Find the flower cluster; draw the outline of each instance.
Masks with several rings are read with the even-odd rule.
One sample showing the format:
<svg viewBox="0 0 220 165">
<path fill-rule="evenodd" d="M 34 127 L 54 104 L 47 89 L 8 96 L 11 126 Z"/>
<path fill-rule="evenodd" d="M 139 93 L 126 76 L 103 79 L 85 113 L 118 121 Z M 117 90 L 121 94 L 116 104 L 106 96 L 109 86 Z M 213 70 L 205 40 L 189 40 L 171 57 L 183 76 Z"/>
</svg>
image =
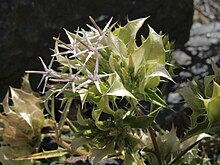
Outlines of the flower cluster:
<svg viewBox="0 0 220 165">
<path fill-rule="evenodd" d="M 112 17 L 106 25 L 102 31 L 91 16 L 89 17 L 94 26 L 86 25 L 89 27 L 89 31 L 85 31 L 84 29 L 79 30 L 79 27 L 75 34 L 70 32 L 66 30 L 65 31 L 68 37 L 70 43 L 66 43 L 58 38 L 52 37 L 55 41 L 55 48 L 53 49 L 54 53 L 52 56 L 52 59 L 48 68 L 40 56 L 40 59 L 42 64 L 45 71 L 25 71 L 28 73 L 42 74 L 43 75 L 38 86 L 39 87 L 45 79 L 42 93 L 45 94 L 45 89 L 47 85 L 48 80 L 61 83 L 66 83 L 58 92 L 57 96 L 67 89 L 71 84 L 72 88 L 72 92 L 74 93 L 84 87 L 91 83 L 94 83 L 98 91 L 102 93 L 100 85 L 100 79 L 108 76 L 113 74 L 105 74 L 107 73 L 99 74 L 99 60 L 101 57 L 99 51 L 104 49 L 109 46 L 105 46 L 105 37 L 110 24 L 112 20 Z M 62 65 L 68 67 L 69 74 L 57 72 L 51 68 L 54 61 L 54 57 Z M 77 69 L 77 73 L 73 73 L 73 69 Z M 92 67 L 91 63 L 95 63 L 94 67 Z M 60 51 L 60 49 L 64 50 L 66 51 Z"/>
</svg>

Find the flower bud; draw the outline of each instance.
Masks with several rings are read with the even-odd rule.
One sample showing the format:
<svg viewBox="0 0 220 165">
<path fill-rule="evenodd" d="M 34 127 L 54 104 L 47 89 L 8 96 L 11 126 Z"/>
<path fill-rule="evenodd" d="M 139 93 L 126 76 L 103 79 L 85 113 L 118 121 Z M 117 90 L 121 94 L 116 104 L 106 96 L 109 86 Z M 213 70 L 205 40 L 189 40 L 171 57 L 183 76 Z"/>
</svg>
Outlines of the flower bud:
<svg viewBox="0 0 220 165">
<path fill-rule="evenodd" d="M 219 122 L 220 120 L 220 87 L 215 81 L 213 85 L 213 90 L 212 97 L 209 99 L 205 99 L 203 100 L 207 113 L 208 119 L 210 123 L 217 122 Z"/>
</svg>

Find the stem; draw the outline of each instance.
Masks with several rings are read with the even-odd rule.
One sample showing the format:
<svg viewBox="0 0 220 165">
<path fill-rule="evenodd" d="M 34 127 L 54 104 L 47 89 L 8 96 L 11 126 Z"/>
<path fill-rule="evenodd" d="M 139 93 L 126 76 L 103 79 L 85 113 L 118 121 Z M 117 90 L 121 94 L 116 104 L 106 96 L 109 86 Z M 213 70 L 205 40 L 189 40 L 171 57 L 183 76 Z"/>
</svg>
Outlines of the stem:
<svg viewBox="0 0 220 165">
<path fill-rule="evenodd" d="M 169 163 L 169 165 L 172 165 L 180 160 L 181 157 L 183 156 L 190 150 L 198 144 L 203 140 L 207 138 L 203 138 L 199 140 L 192 144 L 181 152 L 176 158 Z"/>
<path fill-rule="evenodd" d="M 159 165 L 163 165 L 163 163 L 161 159 L 161 156 L 159 148 L 157 144 L 156 139 L 154 132 L 154 131 L 151 126 L 150 128 L 149 126 L 148 130 L 150 134 L 151 139 L 154 147 L 156 157 L 158 161 L 158 163 Z"/>
<path fill-rule="evenodd" d="M 70 129 L 74 132 L 72 133 L 76 133 L 78 130 L 71 122 L 68 118 L 66 118 L 66 123 L 69 125 Z"/>
</svg>

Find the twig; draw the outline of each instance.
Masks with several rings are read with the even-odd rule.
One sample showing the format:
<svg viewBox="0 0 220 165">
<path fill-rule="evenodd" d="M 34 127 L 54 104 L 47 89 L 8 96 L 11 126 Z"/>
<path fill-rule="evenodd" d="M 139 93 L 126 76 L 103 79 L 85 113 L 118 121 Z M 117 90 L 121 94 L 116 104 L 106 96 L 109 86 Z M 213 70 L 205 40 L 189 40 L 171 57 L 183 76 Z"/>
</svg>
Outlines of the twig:
<svg viewBox="0 0 220 165">
<path fill-rule="evenodd" d="M 163 163 L 161 159 L 161 156 L 159 148 L 157 144 L 156 139 L 154 132 L 154 131 L 151 126 L 150 128 L 149 126 L 148 130 L 150 134 L 151 139 L 154 147 L 156 158 L 157 156 L 158 163 L 159 165 L 163 165 Z"/>
</svg>

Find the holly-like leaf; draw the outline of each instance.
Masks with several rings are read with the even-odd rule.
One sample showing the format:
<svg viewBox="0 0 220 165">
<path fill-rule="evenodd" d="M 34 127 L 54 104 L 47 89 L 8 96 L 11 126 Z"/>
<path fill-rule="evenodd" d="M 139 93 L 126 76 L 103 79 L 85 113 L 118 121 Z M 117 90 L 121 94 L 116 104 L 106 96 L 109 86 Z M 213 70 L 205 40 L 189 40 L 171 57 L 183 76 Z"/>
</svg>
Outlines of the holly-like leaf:
<svg viewBox="0 0 220 165">
<path fill-rule="evenodd" d="M 170 131 L 166 131 L 164 134 L 160 135 L 159 134 L 156 138 L 157 143 L 160 148 L 161 157 L 164 159 L 168 158 L 169 159 L 171 158 L 173 153 L 177 152 L 179 148 L 179 143 L 180 143 L 178 138 L 177 137 L 176 132 L 176 128 L 174 128 L 173 125 Z"/>
<path fill-rule="evenodd" d="M 184 141 L 194 136 L 198 135 L 202 133 L 207 132 L 209 123 L 210 122 L 206 119 L 207 120 L 202 121 L 204 122 L 198 123 L 195 125 L 196 126 L 187 131 L 185 135 L 182 140 L 183 141 Z"/>
<path fill-rule="evenodd" d="M 84 126 L 88 125 L 88 124 L 84 118 L 83 117 L 81 113 L 80 107 L 79 109 L 78 107 L 77 114 L 77 121 L 80 125 L 84 125 Z"/>
<path fill-rule="evenodd" d="M 157 92 L 151 89 L 145 89 L 145 91 L 146 99 L 151 102 L 161 107 L 163 107 L 171 110 L 171 109 L 167 103 L 156 93 Z"/>
<path fill-rule="evenodd" d="M 158 109 L 157 109 L 149 114 L 148 115 L 136 116 L 127 116 L 123 121 L 127 124 L 133 128 L 145 128 L 145 129 L 151 126 L 155 119 L 160 109 L 159 107 Z"/>
<path fill-rule="evenodd" d="M 113 32 L 109 31 L 108 40 L 109 47 L 111 50 L 113 52 L 117 55 L 121 57 L 126 57 L 127 55 L 127 48 L 125 44 L 126 43 L 123 43 L 121 39 L 115 35 L 114 36 Z"/>
<path fill-rule="evenodd" d="M 41 109 L 39 104 L 40 100 L 35 96 L 34 95 L 21 90 L 21 89 L 10 88 L 11 98 L 11 100 L 13 104 L 13 106 L 9 106 L 9 102 L 8 93 L 6 96 L 3 103 L 3 108 L 6 108 L 5 113 L 1 114 L 0 115 L 0 119 L 1 121 L 5 126 L 3 130 L 3 135 L 2 135 L 4 142 L 13 146 L 19 146 L 24 144 L 32 140 L 32 139 L 35 134 L 39 134 L 44 125 L 45 118 L 42 109 Z"/>
<path fill-rule="evenodd" d="M 131 55 L 132 56 L 135 67 L 135 73 L 137 73 L 137 71 L 142 65 L 149 64 L 165 64 L 165 50 L 163 45 L 162 36 L 158 34 L 149 26 L 149 32 L 148 37 L 139 48 L 135 50 Z"/>
<path fill-rule="evenodd" d="M 21 90 L 23 90 L 25 92 L 29 93 L 33 93 L 29 80 L 29 74 L 26 74 L 23 78 L 22 85 L 21 86 Z"/>
<path fill-rule="evenodd" d="M 98 164 L 98 162 L 99 162 L 104 158 L 109 155 L 115 154 L 115 152 L 114 148 L 115 144 L 114 142 L 115 141 L 111 142 L 104 147 L 105 148 L 99 149 L 93 149 L 92 152 L 92 160 L 93 164 Z"/>
<path fill-rule="evenodd" d="M 151 65 L 147 68 L 148 67 L 142 66 L 143 67 L 145 67 L 147 71 L 144 72 L 146 73 L 143 73 L 142 68 L 141 69 L 142 73 L 145 74 L 147 74 L 142 79 L 139 84 L 139 89 L 141 93 L 144 93 L 146 87 L 147 88 L 155 88 L 159 85 L 161 78 L 161 77 L 169 80 L 175 83 L 169 73 L 165 68 L 165 66 L 160 64 L 155 64 L 157 65 Z M 138 76 L 140 76 L 139 74 Z"/>
<path fill-rule="evenodd" d="M 33 149 L 28 145 L 22 145 L 18 147 L 5 146 L 1 146 L 0 149 L 0 160 L 3 165 L 30 165 L 34 164 L 34 162 L 29 160 L 15 160 L 15 158 L 16 158 L 28 155 L 32 153 L 33 151 Z"/>
<path fill-rule="evenodd" d="M 220 68 L 218 68 L 218 67 L 212 60 L 212 64 L 211 62 L 212 66 L 212 68 L 214 72 L 215 77 L 215 81 L 219 84 L 220 84 Z"/>
<path fill-rule="evenodd" d="M 82 106 L 82 109 L 86 101 L 87 95 L 88 97 L 88 90 L 86 89 L 82 89 L 84 88 L 80 89 L 79 90 L 78 92 L 79 94 Z"/>
<path fill-rule="evenodd" d="M 183 88 L 178 90 L 177 92 L 181 94 L 182 95 L 184 99 L 187 104 L 193 111 L 194 112 L 198 114 L 202 114 L 204 111 L 204 105 L 201 99 L 197 97 L 189 87 L 183 87 Z"/>
<path fill-rule="evenodd" d="M 105 127 L 104 122 L 105 121 L 99 121 L 99 119 L 101 115 L 102 111 L 103 113 L 102 109 L 96 109 L 98 110 L 93 110 L 92 113 L 92 117 L 95 121 L 95 124 L 97 128 L 103 131 L 105 131 L 109 129 Z"/>
<path fill-rule="evenodd" d="M 109 103 L 109 96 L 105 95 L 103 96 L 102 96 L 99 102 L 96 102 L 96 104 L 98 108 L 102 109 L 103 112 L 111 115 L 114 115 L 115 112 L 110 108 Z"/>
<path fill-rule="evenodd" d="M 212 89 L 212 85 L 210 84 L 214 79 L 216 76 L 214 75 L 207 75 L 209 76 L 205 76 L 204 80 L 204 84 L 205 88 L 204 90 L 205 96 L 211 97 Z"/>
<path fill-rule="evenodd" d="M 88 144 L 91 142 L 91 139 L 87 138 L 89 139 L 86 138 L 76 137 L 75 136 L 71 144 L 71 149 L 73 150 L 77 150 L 78 147 Z"/>
<path fill-rule="evenodd" d="M 132 93 L 131 93 L 126 89 L 125 88 L 123 84 L 120 79 L 120 78 L 116 72 L 115 75 L 109 77 L 109 81 L 110 87 L 107 93 L 107 95 L 117 96 L 126 97 L 124 96 L 130 97 L 134 99 L 136 99 Z"/>
<path fill-rule="evenodd" d="M 122 40 L 125 45 L 127 46 L 128 50 L 128 54 L 132 53 L 135 48 L 137 47 L 136 44 L 136 35 L 139 29 L 141 28 L 145 21 L 148 17 L 144 17 L 146 18 L 142 18 L 131 21 L 127 21 L 129 22 L 123 27 L 117 28 L 114 32 L 118 37 L 118 38 Z"/>
<path fill-rule="evenodd" d="M 213 90 L 212 97 L 219 97 L 220 95 L 220 85 L 218 85 L 214 80 L 213 86 Z"/>
<path fill-rule="evenodd" d="M 124 165 L 138 165 L 136 164 L 141 165 L 145 165 L 144 161 L 141 159 L 137 153 L 134 153 L 127 151 L 126 150 L 125 155 Z"/>
</svg>

